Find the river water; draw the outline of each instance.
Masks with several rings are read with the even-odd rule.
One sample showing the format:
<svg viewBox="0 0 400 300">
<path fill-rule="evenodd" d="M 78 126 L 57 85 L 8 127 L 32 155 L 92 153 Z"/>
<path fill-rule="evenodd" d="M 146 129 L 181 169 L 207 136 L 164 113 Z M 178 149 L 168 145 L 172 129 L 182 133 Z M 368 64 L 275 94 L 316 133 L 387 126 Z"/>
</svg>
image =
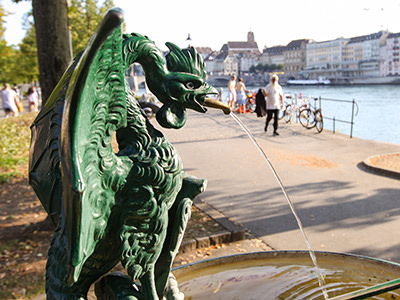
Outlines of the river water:
<svg viewBox="0 0 400 300">
<path fill-rule="evenodd" d="M 336 121 L 334 127 L 332 119 L 340 120 L 350 122 L 352 114 L 352 103 L 353 99 L 358 105 L 358 110 L 355 106 L 355 112 L 353 131 L 353 136 L 369 140 L 379 141 L 400 144 L 400 85 L 376 85 L 372 86 L 314 86 L 310 87 L 298 86 L 283 86 L 284 95 L 288 93 L 299 96 L 301 92 L 303 97 L 321 97 L 321 106 L 324 119 L 324 129 L 343 133 L 350 136 L 351 125 L 348 123 Z M 228 93 L 227 88 L 223 88 L 222 100 L 226 101 Z M 257 92 L 260 87 L 247 87 L 247 89 Z M 332 100 L 344 100 L 350 102 L 337 102 Z"/>
<path fill-rule="evenodd" d="M 352 103 L 353 99 L 357 104 L 354 110 L 354 121 L 352 136 L 364 139 L 378 141 L 400 144 L 400 85 L 374 85 L 372 86 L 283 86 L 283 90 L 284 94 L 290 94 L 304 97 L 321 97 L 321 106 L 324 119 L 324 130 L 329 130 L 342 133 L 350 136 L 351 130 L 352 107 Z M 226 87 L 222 87 L 222 101 L 226 102 L 228 95 L 228 91 Z M 250 86 L 246 88 L 251 91 L 257 92 L 259 87 Z M 144 89 L 140 89 L 138 93 L 140 95 L 145 92 Z M 333 124 L 333 118 L 337 121 Z M 330 100 L 340 100 L 339 102 Z M 337 120 L 346 121 L 341 122 Z"/>
</svg>

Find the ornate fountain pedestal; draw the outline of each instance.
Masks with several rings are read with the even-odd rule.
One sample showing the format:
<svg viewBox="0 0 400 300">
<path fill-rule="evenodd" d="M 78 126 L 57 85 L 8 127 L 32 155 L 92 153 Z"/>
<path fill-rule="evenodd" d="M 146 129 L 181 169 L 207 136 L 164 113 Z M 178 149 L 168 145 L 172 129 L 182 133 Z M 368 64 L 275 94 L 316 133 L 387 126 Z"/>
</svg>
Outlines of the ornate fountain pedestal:
<svg viewBox="0 0 400 300">
<path fill-rule="evenodd" d="M 185 295 L 185 299 L 225 299 L 324 299 L 321 288 L 319 287 L 316 272 L 309 255 L 308 251 L 272 251 L 235 255 L 214 259 L 192 264 L 178 268 L 173 271 L 179 283 L 179 288 Z M 352 297 L 340 297 L 340 295 L 360 290 L 396 279 L 400 277 L 400 264 L 365 257 L 339 253 L 323 252 L 316 252 L 317 260 L 326 283 L 325 288 L 330 299 L 365 299 Z M 400 299 L 400 291 L 396 290 L 379 295 L 375 298 L 370 295 L 367 299 Z"/>
</svg>

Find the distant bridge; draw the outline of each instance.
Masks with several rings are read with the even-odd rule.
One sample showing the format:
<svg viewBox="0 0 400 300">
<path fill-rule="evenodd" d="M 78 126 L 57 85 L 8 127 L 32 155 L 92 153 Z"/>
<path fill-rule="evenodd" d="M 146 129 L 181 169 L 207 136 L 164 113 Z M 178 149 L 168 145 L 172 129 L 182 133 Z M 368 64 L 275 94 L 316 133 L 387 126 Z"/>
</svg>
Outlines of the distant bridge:
<svg viewBox="0 0 400 300">
<path fill-rule="evenodd" d="M 265 86 L 268 82 L 268 78 L 264 76 L 257 75 L 255 76 L 242 75 L 236 77 L 242 77 L 244 82 L 247 86 Z M 226 76 L 208 75 L 206 80 L 210 85 L 218 87 L 227 87 L 228 83 L 231 78 L 231 76 Z"/>
<path fill-rule="evenodd" d="M 220 87 L 224 86 L 225 87 L 227 86 L 229 81 L 231 78 L 231 76 L 210 75 L 209 75 L 208 75 L 206 80 L 210 85 Z"/>
</svg>

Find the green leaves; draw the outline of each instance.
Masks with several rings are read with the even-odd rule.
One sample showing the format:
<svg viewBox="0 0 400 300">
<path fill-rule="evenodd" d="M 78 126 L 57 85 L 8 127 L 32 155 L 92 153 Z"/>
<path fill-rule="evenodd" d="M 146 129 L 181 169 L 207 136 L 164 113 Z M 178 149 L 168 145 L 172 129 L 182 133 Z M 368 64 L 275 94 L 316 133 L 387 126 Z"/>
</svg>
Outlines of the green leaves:
<svg viewBox="0 0 400 300">
<path fill-rule="evenodd" d="M 106 11 L 114 6 L 113 1 L 109 0 L 104 2 L 102 6 L 98 5 L 99 0 L 71 0 L 69 7 L 69 22 L 71 33 L 71 37 L 73 49 L 74 56 L 84 50 L 89 40 L 96 28 L 98 24 L 103 17 Z"/>
<path fill-rule="evenodd" d="M 26 113 L 18 117 L 5 119 L 5 118 L 0 119 L 0 183 L 10 182 L 14 178 L 18 178 L 27 177 L 28 162 L 29 158 L 30 134 L 30 125 L 35 117 L 35 113 Z"/>
</svg>

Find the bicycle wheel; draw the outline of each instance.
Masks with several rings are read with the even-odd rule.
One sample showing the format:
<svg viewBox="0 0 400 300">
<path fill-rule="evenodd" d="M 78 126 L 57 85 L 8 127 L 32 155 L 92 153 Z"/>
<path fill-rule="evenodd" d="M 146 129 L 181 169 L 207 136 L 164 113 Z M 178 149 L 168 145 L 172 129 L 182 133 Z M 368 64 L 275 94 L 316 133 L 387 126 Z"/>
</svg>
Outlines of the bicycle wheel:
<svg viewBox="0 0 400 300">
<path fill-rule="evenodd" d="M 315 127 L 316 125 L 315 115 L 315 111 L 311 110 L 313 109 L 308 109 L 310 110 L 309 121 L 309 123 L 307 128 L 310 129 Z"/>
<path fill-rule="evenodd" d="M 303 108 L 299 113 L 299 119 L 300 123 L 303 127 L 308 128 L 310 121 L 310 115 L 313 113 L 308 109 Z"/>
<path fill-rule="evenodd" d="M 315 124 L 317 132 L 320 133 L 323 131 L 323 118 L 322 114 L 320 110 L 317 110 L 315 113 Z"/>
<path fill-rule="evenodd" d="M 287 123 L 291 121 L 292 113 L 292 105 L 288 104 L 286 107 L 284 114 L 284 121 Z"/>
<path fill-rule="evenodd" d="M 312 110 L 308 108 L 309 109 L 304 109 L 303 118 L 307 119 L 307 122 L 304 122 L 304 125 L 302 124 L 305 128 L 310 129 L 314 127 L 315 127 L 315 114 Z"/>
</svg>

